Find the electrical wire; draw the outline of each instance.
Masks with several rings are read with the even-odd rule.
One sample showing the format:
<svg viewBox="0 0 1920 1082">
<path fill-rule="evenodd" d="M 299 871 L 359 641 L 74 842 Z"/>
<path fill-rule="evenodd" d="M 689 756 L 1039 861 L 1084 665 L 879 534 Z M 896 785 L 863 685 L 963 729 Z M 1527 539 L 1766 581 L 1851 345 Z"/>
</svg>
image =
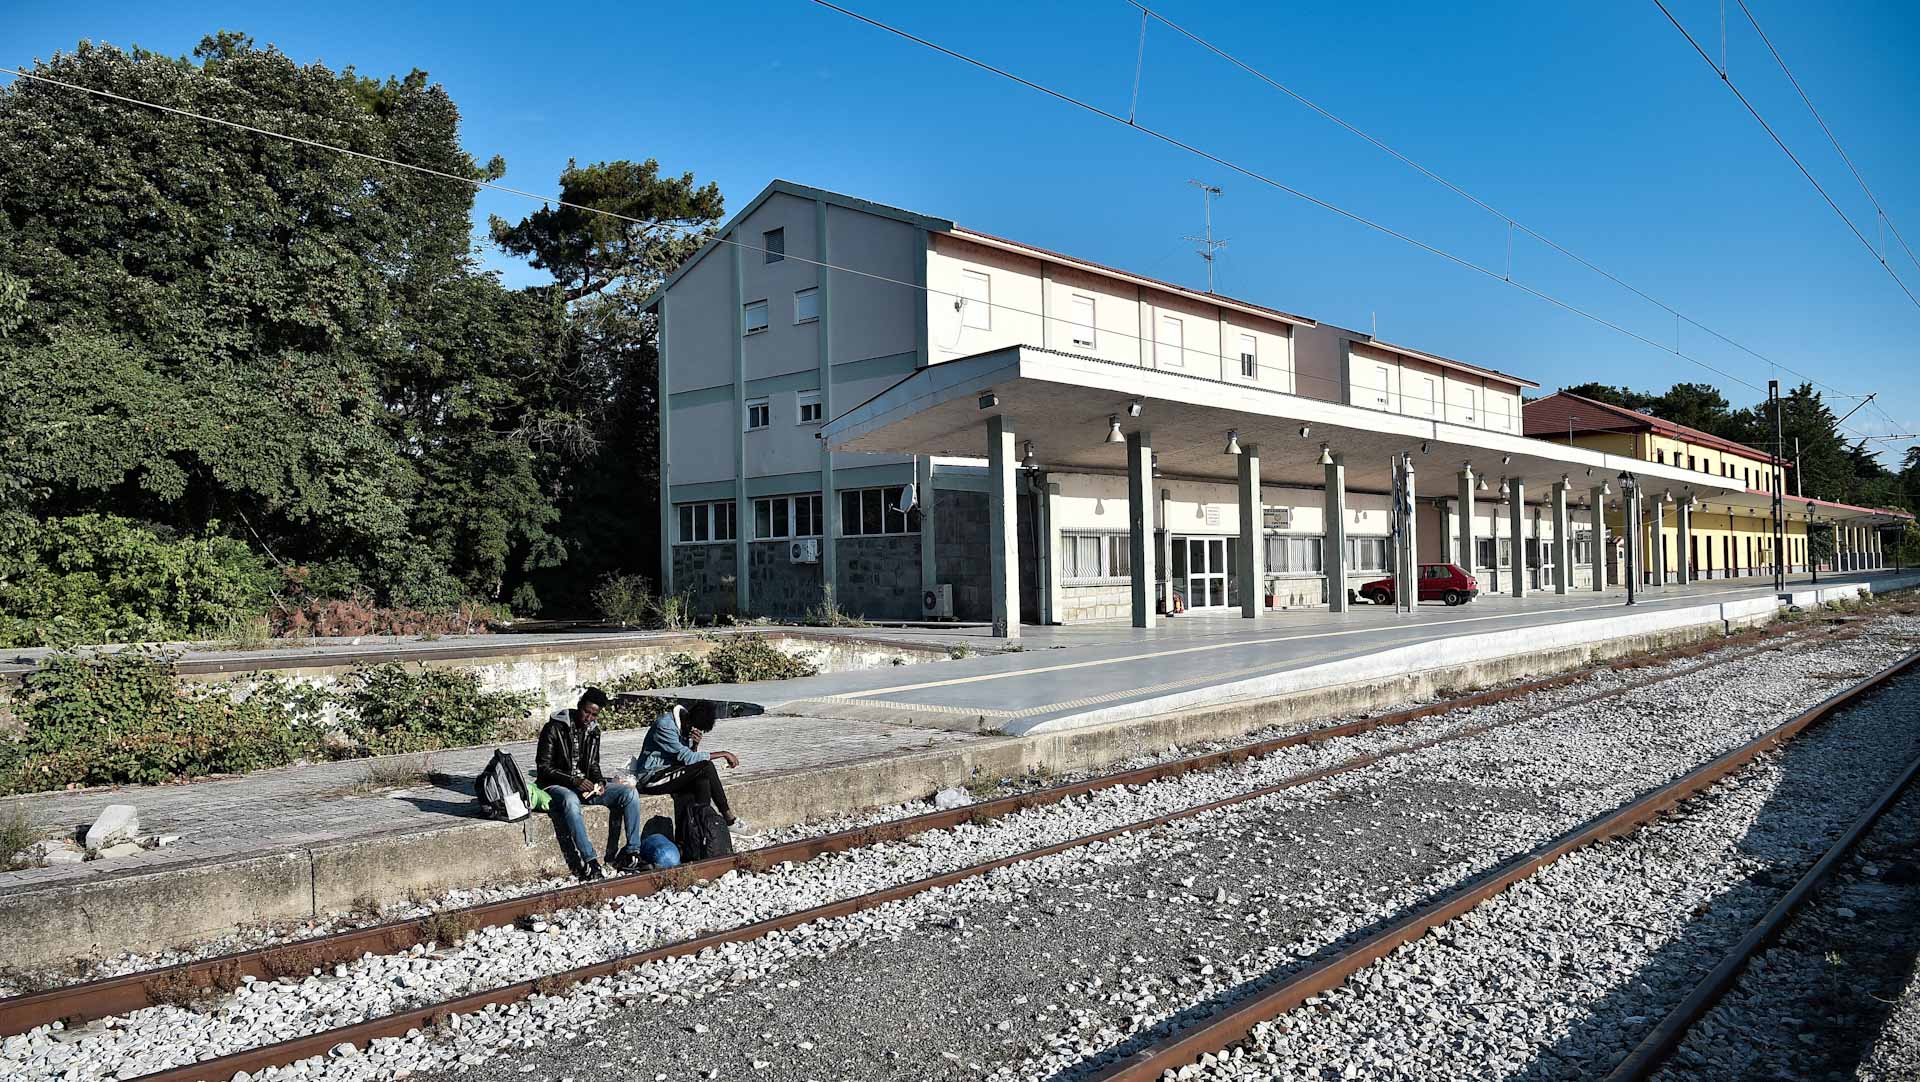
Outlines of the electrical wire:
<svg viewBox="0 0 1920 1082">
<path fill-rule="evenodd" d="M 1915 265 L 1920 268 L 1920 260 L 1898 231 L 1884 207 L 1868 186 L 1864 178 L 1802 86 L 1785 61 L 1782 55 L 1762 28 L 1744 0 L 1736 0 L 1759 37 L 1823 131 L 1836 152 L 1847 166 L 1863 192 L 1873 205 L 1881 220 Z"/>
<path fill-rule="evenodd" d="M 1751 102 L 1732 81 L 1726 71 L 1719 66 L 1685 27 L 1677 19 L 1661 0 L 1653 2 L 1709 66 L 1713 68 L 1728 88 L 1843 222 L 1916 306 L 1920 308 L 1920 298 L 1906 285 L 1897 272 L 1860 230 Z"/>
<path fill-rule="evenodd" d="M 1858 399 L 1863 395 L 1851 394 L 1770 358 L 1693 318 L 1521 222 L 1390 145 L 1213 42 L 1137 0 L 1125 0 L 1147 18 L 1151 18 L 1368 143 L 1506 224 L 1510 232 L 1517 230 L 1581 266 L 1699 330 L 1763 362 L 1831 392 L 1836 397 Z"/>
</svg>

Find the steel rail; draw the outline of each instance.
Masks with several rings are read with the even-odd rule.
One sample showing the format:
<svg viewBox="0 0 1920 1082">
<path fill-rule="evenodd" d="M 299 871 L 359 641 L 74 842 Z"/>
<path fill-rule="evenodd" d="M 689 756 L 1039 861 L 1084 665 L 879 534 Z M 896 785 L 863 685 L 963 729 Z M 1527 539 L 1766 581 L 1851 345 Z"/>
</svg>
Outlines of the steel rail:
<svg viewBox="0 0 1920 1082">
<path fill-rule="evenodd" d="M 553 974 L 399 1012 L 336 1029 L 326 1030 L 139 1077 L 135 1082 L 190 1082 L 202 1079 L 225 1079 L 244 1071 L 252 1073 L 326 1054 L 343 1042 L 358 1045 L 442 1022 L 448 1016 L 516 1002 L 537 993 L 546 994 L 651 962 L 692 955 L 722 944 L 746 941 L 816 921 L 842 917 L 964 881 L 1001 869 L 1246 803 L 1321 781 L 1362 770 L 1378 763 L 1516 723 L 1587 706 L 1785 645 L 1776 643 L 1702 665 L 1587 696 L 1525 718 L 1487 722 L 1356 757 L 1253 790 L 876 891 Z"/>
<path fill-rule="evenodd" d="M 1853 686 L 1826 699 L 1770 731 L 1611 812 L 1603 814 L 1520 857 L 1514 859 L 1425 904 L 1350 947 L 1251 997 L 1219 1015 L 1096 1069 L 1087 1077 L 1093 1082 L 1152 1082 L 1249 1037 L 1258 1024 L 1302 1006 L 1309 998 L 1331 990 L 1400 947 L 1457 918 L 1569 854 L 1593 844 L 1630 833 L 1739 770 L 1836 711 L 1854 703 L 1920 663 L 1920 653 L 1910 654 Z"/>
<path fill-rule="evenodd" d="M 232 991 L 248 976 L 258 979 L 292 978 L 372 953 L 400 953 L 450 928 L 463 932 L 506 925 L 536 914 L 683 887 L 736 870 L 750 873 L 912 835 L 1058 803 L 1107 788 L 1143 784 L 1236 764 L 1287 748 L 1318 743 L 1509 700 L 1579 682 L 1595 674 L 1690 658 L 1760 642 L 1759 646 L 1562 705 L 1554 710 L 1571 709 L 1784 647 L 1795 640 L 1791 633 L 1763 631 L 1683 646 L 1637 658 L 1625 658 L 1559 675 L 1380 715 L 968 805 L 791 842 L 670 869 L 561 888 L 249 950 L 45 990 L 0 1000 L 0 1036 L 14 1035 L 54 1021 L 79 1024 L 181 999 L 205 989 Z"/>
<path fill-rule="evenodd" d="M 1834 870 L 1911 785 L 1920 772 L 1920 757 L 1916 757 L 1814 864 L 1723 957 L 1713 970 L 1606 1076 L 1605 1082 L 1624 1082 L 1650 1078 L 1679 1047 L 1692 1027 L 1703 1018 L 1732 986 L 1751 959 L 1773 943 L 1798 911 L 1822 886 Z"/>
</svg>

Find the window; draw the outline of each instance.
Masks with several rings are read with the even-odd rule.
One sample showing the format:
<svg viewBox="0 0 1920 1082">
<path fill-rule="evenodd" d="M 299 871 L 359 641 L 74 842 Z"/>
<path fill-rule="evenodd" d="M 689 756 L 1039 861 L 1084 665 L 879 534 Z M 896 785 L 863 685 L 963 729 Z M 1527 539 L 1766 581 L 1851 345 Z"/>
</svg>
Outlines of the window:
<svg viewBox="0 0 1920 1082">
<path fill-rule="evenodd" d="M 1496 400 L 1499 410 L 1499 430 L 1508 431 L 1513 431 L 1511 410 L 1513 405 L 1506 395 L 1499 395 Z"/>
<path fill-rule="evenodd" d="M 1475 567 L 1494 567 L 1494 539 L 1487 537 L 1475 537 Z"/>
<path fill-rule="evenodd" d="M 990 329 L 991 315 L 990 280 L 987 274 L 966 269 L 961 276 L 961 295 L 959 302 L 962 326 L 967 328 Z"/>
<path fill-rule="evenodd" d="M 1265 538 L 1268 572 L 1278 574 L 1321 574 L 1324 569 L 1322 560 L 1323 538 L 1316 536 L 1299 536 L 1269 535 Z"/>
<path fill-rule="evenodd" d="M 1658 463 L 1664 464 L 1664 451 L 1656 448 L 1655 455 L 1655 461 Z"/>
<path fill-rule="evenodd" d="M 1384 537 L 1348 538 L 1348 550 L 1347 557 L 1349 570 L 1364 572 L 1377 572 L 1387 570 L 1387 547 L 1388 539 Z"/>
<path fill-rule="evenodd" d="M 1697 469 L 1695 456 L 1690 454 L 1687 457 L 1687 467 L 1689 470 L 1693 470 Z"/>
<path fill-rule="evenodd" d="M 676 542 L 681 543 L 700 543 L 730 541 L 736 539 L 736 506 L 732 500 L 677 504 L 679 526 Z"/>
<path fill-rule="evenodd" d="M 765 331 L 768 327 L 768 303 L 764 300 L 747 303 L 744 307 L 744 333 L 749 335 Z"/>
<path fill-rule="evenodd" d="M 765 253 L 765 262 L 769 264 L 780 262 L 784 260 L 784 228 L 777 228 L 763 233 L 763 246 Z"/>
<path fill-rule="evenodd" d="M 1094 298 L 1075 294 L 1070 299 L 1071 342 L 1075 347 L 1093 348 L 1096 343 L 1095 303 Z"/>
<path fill-rule="evenodd" d="M 1254 335 L 1243 334 L 1239 336 L 1239 350 L 1240 372 L 1243 378 L 1254 379 L 1258 377 L 1257 340 Z"/>
<path fill-rule="evenodd" d="M 919 533 L 920 528 L 920 511 L 918 505 L 904 512 L 899 509 L 904 495 L 904 486 L 886 486 L 873 488 L 843 490 L 840 495 L 841 501 L 840 533 L 844 536 L 856 536 Z"/>
<path fill-rule="evenodd" d="M 1184 367 L 1184 330 L 1182 318 L 1161 314 L 1159 321 L 1159 334 L 1157 339 L 1156 364 L 1162 367 Z"/>
<path fill-rule="evenodd" d="M 1377 380 L 1375 398 L 1377 407 L 1388 408 L 1391 383 L 1391 372 L 1387 366 L 1376 366 L 1376 376 Z"/>
<path fill-rule="evenodd" d="M 1129 538 L 1125 533 L 1087 533 L 1063 532 L 1061 540 L 1062 577 L 1066 582 L 1129 577 L 1131 573 Z"/>
<path fill-rule="evenodd" d="M 795 291 L 794 296 L 794 322 L 798 324 L 816 321 L 819 317 L 818 298 L 818 288 L 812 287 Z"/>
<path fill-rule="evenodd" d="M 746 431 L 768 428 L 770 424 L 770 400 L 766 398 L 759 398 L 746 401 Z"/>
<path fill-rule="evenodd" d="M 1425 416 L 1432 417 L 1437 416 L 1439 411 L 1438 386 L 1436 379 L 1432 377 L 1423 377 L 1425 408 Z"/>
<path fill-rule="evenodd" d="M 818 424 L 823 420 L 823 406 L 819 392 L 802 392 L 798 397 L 798 418 L 796 423 L 801 425 Z"/>
<path fill-rule="evenodd" d="M 757 498 L 754 502 L 755 526 L 755 537 L 762 540 L 820 536 L 822 523 L 822 496 L 816 493 L 787 496 Z"/>
</svg>

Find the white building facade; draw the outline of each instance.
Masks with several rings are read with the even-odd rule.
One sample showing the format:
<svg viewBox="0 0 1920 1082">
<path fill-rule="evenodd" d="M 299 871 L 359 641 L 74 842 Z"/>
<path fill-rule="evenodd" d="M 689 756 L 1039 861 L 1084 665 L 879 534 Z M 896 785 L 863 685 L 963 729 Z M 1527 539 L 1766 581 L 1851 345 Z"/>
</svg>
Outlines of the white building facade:
<svg viewBox="0 0 1920 1082">
<path fill-rule="evenodd" d="M 949 221 L 776 180 L 651 297 L 661 325 L 662 585 L 706 610 L 796 617 L 831 596 L 843 611 L 875 619 L 978 618 L 1014 634 L 1019 624 L 1133 618 L 1136 623 L 1172 611 L 1260 612 L 1345 603 L 1348 591 L 1402 563 L 1458 563 L 1481 575 L 1483 590 L 1591 588 L 1591 516 L 1572 517 L 1614 468 L 1602 455 L 1523 439 L 1520 403 L 1530 381 L 1258 305 L 1195 291 L 960 227 Z M 987 384 L 955 414 L 956 387 L 991 377 L 1037 392 L 1018 404 Z M 1397 533 L 1392 491 L 1412 491 Z M 1151 446 L 1130 474 L 1128 453 Z M 934 433 L 935 416 L 962 427 Z"/>
</svg>

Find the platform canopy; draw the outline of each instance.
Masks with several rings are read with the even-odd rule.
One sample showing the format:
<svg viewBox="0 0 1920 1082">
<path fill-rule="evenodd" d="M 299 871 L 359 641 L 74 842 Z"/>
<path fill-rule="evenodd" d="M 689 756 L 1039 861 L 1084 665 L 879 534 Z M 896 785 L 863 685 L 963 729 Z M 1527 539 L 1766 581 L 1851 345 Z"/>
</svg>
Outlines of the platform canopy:
<svg viewBox="0 0 1920 1082">
<path fill-rule="evenodd" d="M 1911 513 L 1896 509 L 1871 508 L 1790 495 L 1782 500 L 1783 514 L 1788 521 L 1874 528 L 1902 524 L 1913 521 L 1914 517 Z M 1772 495 L 1763 490 L 1743 490 L 1724 497 L 1717 496 L 1703 502 L 1702 511 L 1708 513 L 1730 512 L 1734 514 L 1765 518 L 1771 515 Z"/>
<path fill-rule="evenodd" d="M 1349 490 L 1385 492 L 1391 489 L 1390 462 L 1399 452 L 1412 452 L 1419 491 L 1449 493 L 1463 464 L 1495 483 L 1502 476 L 1525 480 L 1529 503 L 1546 500 L 1551 483 L 1567 476 L 1577 504 L 1593 485 L 1632 473 L 1647 490 L 1717 502 L 1749 495 L 1729 479 L 1588 449 L 1290 394 L 1266 388 L 1017 345 L 924 367 L 824 426 L 821 435 L 832 450 L 981 458 L 985 451 L 987 418 L 1000 414 L 1022 444 L 1031 441 L 1035 464 L 1053 471 L 1125 472 L 1126 447 L 1107 440 L 1115 416 L 1123 432 L 1150 431 L 1161 477 L 1232 483 L 1237 477 L 1237 457 L 1223 452 L 1232 431 L 1241 446 L 1258 445 L 1265 484 L 1319 488 L 1324 482 L 1321 447 L 1343 456 Z"/>
</svg>

